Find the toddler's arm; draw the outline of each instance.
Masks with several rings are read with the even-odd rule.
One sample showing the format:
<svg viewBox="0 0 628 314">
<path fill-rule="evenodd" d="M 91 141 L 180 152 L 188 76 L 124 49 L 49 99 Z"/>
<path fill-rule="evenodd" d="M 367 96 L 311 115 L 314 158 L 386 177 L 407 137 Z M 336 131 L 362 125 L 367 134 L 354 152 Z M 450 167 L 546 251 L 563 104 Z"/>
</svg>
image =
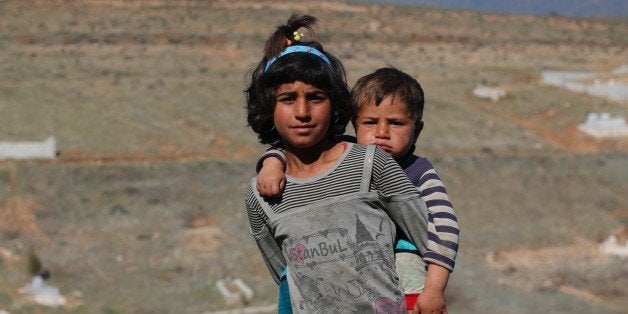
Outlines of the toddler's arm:
<svg viewBox="0 0 628 314">
<path fill-rule="evenodd" d="M 421 177 L 419 188 L 421 195 L 427 206 L 428 214 L 428 228 L 429 236 L 428 249 L 424 257 L 425 261 L 437 264 L 447 269 L 451 272 L 454 268 L 458 248 L 459 238 L 459 227 L 456 215 L 445 188 L 440 178 L 433 168 L 425 172 Z"/>
<path fill-rule="evenodd" d="M 450 271 L 444 267 L 433 263 L 429 263 L 424 289 L 421 293 L 419 298 L 413 309 L 413 314 L 424 313 L 447 313 L 446 304 L 444 296 L 444 292 L 449 278 Z"/>
<path fill-rule="evenodd" d="M 281 195 L 285 186 L 286 181 L 285 174 L 285 170 L 286 156 L 279 150 L 275 150 L 274 149 L 266 152 L 259 158 L 256 167 L 258 173 L 256 187 L 259 193 L 263 197 L 273 197 Z"/>
<path fill-rule="evenodd" d="M 428 251 L 426 255 L 430 259 L 424 289 L 412 313 L 447 313 L 444 293 L 450 274 L 455 264 L 458 246 L 459 228 L 456 216 L 443 183 L 432 165 L 428 161 L 429 169 L 422 174 L 417 186 L 428 208 L 428 226 L 429 234 Z"/>
</svg>

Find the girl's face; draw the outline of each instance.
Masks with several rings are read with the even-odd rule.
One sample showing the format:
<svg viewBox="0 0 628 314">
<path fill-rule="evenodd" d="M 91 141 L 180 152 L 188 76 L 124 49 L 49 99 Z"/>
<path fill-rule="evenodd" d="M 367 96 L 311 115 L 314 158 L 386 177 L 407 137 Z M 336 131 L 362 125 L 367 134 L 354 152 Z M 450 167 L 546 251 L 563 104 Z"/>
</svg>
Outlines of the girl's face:
<svg viewBox="0 0 628 314">
<path fill-rule="evenodd" d="M 415 142 L 422 127 L 422 123 L 416 126 L 414 121 L 407 112 L 406 104 L 395 97 L 389 95 L 384 98 L 378 107 L 373 103 L 362 105 L 358 114 L 355 124 L 357 142 L 361 144 L 375 144 L 390 154 L 396 159 L 403 157 L 410 149 Z"/>
<path fill-rule="evenodd" d="M 292 147 L 297 148 L 309 148 L 321 142 L 326 138 L 332 114 L 332 106 L 328 94 L 324 91 L 312 85 L 298 81 L 294 82 L 280 85 L 276 90 L 276 102 L 274 112 L 274 119 L 275 127 L 281 137 L 286 148 Z"/>
</svg>

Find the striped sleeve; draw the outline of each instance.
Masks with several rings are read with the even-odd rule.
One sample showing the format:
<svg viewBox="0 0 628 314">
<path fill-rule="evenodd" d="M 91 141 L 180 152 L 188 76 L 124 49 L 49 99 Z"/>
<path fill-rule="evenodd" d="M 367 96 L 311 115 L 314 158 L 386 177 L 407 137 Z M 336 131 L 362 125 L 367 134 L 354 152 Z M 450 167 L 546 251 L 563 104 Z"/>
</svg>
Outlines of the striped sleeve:
<svg viewBox="0 0 628 314">
<path fill-rule="evenodd" d="M 416 189 L 409 180 L 397 162 L 379 148 L 377 148 L 378 153 L 375 154 L 373 168 L 374 169 L 371 189 L 380 191 L 386 195 L 402 195 L 415 194 L 417 193 Z"/>
<path fill-rule="evenodd" d="M 261 256 L 267 267 L 271 276 L 276 283 L 279 283 L 282 270 L 286 267 L 286 263 L 281 251 L 281 249 L 266 226 L 266 215 L 263 215 L 263 210 L 253 191 L 253 186 L 250 184 L 245 195 L 245 201 L 251 228 L 250 231 L 259 249 Z"/>
<path fill-rule="evenodd" d="M 253 189 L 254 188 L 250 183 L 245 194 L 245 201 L 249 222 L 250 226 L 250 230 L 253 235 L 257 234 L 261 232 L 267 220 L 266 216 L 263 212 L 262 208 L 255 196 Z"/>
<path fill-rule="evenodd" d="M 459 237 L 459 225 L 452 205 L 450 201 L 446 190 L 440 178 L 434 169 L 431 168 L 421 175 L 418 186 L 421 196 L 427 205 L 428 213 L 428 249 L 424 256 L 424 260 L 444 267 L 453 272 L 458 249 Z"/>
</svg>

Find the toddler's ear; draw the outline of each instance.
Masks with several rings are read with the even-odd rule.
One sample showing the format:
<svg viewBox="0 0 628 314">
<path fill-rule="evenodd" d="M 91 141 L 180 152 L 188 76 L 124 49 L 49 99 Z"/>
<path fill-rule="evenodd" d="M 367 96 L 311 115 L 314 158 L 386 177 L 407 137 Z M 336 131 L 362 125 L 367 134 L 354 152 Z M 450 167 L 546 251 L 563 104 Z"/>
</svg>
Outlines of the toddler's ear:
<svg viewBox="0 0 628 314">
<path fill-rule="evenodd" d="M 417 139 L 418 140 L 420 134 L 423 128 L 424 124 L 424 123 L 422 120 L 415 123 L 414 137 L 415 143 Z"/>
</svg>

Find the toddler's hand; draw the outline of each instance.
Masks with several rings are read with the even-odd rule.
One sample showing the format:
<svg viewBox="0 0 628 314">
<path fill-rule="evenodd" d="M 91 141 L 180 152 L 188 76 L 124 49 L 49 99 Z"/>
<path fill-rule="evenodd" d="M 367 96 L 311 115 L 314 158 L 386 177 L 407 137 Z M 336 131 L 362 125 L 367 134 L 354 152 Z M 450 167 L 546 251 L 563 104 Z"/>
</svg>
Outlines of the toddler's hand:
<svg viewBox="0 0 628 314">
<path fill-rule="evenodd" d="M 257 184 L 256 186 L 258 191 L 262 197 L 275 197 L 281 195 L 285 186 L 286 180 L 283 165 L 281 161 L 274 157 L 268 157 L 263 162 L 262 168 L 260 170 L 257 179 Z"/>
<path fill-rule="evenodd" d="M 413 313 L 428 314 L 447 314 L 446 304 L 443 293 L 435 289 L 425 289 L 421 293 L 417 302 L 414 308 Z"/>
</svg>

